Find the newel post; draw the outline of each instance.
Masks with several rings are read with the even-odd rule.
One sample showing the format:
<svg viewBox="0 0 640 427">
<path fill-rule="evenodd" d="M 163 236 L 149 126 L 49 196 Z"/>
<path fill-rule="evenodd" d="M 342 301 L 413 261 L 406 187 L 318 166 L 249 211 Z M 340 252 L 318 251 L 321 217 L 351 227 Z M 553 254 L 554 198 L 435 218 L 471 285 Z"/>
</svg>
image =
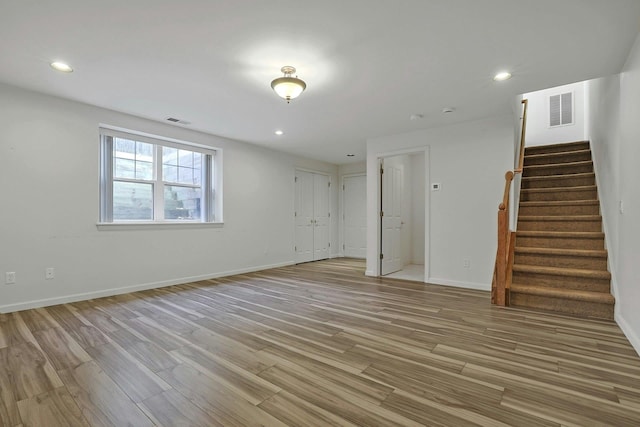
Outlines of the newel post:
<svg viewBox="0 0 640 427">
<path fill-rule="evenodd" d="M 498 242 L 496 266 L 496 305 L 502 306 L 506 306 L 506 281 L 507 243 L 505 237 L 508 232 L 508 216 L 506 207 L 504 204 L 500 204 L 498 214 Z"/>
</svg>

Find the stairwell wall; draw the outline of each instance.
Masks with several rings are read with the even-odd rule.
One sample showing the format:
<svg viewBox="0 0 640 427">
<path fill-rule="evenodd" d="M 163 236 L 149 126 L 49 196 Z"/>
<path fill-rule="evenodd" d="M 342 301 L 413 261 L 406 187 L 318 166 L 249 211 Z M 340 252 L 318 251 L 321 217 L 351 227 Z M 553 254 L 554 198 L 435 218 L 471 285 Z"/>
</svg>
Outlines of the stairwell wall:
<svg viewBox="0 0 640 427">
<path fill-rule="evenodd" d="M 640 185 L 640 168 L 637 163 L 640 158 L 640 97 L 640 35 L 638 35 L 621 74 L 590 81 L 587 86 L 589 105 L 588 109 L 589 137 L 591 141 L 607 241 L 607 247 L 610 253 L 610 267 L 616 300 L 616 320 L 636 350 L 640 355 Z"/>
<path fill-rule="evenodd" d="M 584 82 L 581 82 L 547 89 L 525 94 L 524 98 L 529 100 L 526 146 L 536 146 L 585 140 L 585 86 Z M 573 109 L 574 119 L 573 124 L 549 127 L 549 97 L 568 92 L 573 93 Z"/>
</svg>

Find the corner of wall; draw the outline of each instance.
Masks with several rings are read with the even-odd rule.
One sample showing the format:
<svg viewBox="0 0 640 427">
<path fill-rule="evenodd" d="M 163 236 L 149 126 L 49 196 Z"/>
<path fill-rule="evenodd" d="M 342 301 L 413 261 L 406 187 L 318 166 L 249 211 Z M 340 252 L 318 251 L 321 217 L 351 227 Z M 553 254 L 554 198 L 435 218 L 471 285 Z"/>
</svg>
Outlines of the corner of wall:
<svg viewBox="0 0 640 427">
<path fill-rule="evenodd" d="M 640 357 L 640 336 L 638 336 L 636 332 L 629 324 L 625 319 L 621 313 L 620 314 L 616 309 L 615 320 L 622 331 L 627 338 L 634 349 Z"/>
</svg>

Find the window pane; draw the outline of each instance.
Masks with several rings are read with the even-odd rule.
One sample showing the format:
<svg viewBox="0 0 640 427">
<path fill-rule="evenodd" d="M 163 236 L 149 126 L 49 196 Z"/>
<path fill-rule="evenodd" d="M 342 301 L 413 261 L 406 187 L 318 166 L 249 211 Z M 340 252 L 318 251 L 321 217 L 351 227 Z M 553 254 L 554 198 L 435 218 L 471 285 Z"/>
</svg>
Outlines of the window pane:
<svg viewBox="0 0 640 427">
<path fill-rule="evenodd" d="M 134 159 L 135 157 L 135 141 L 118 138 L 114 138 L 114 149 L 115 157 Z"/>
<path fill-rule="evenodd" d="M 136 160 L 140 161 L 153 162 L 153 145 L 148 143 L 136 142 Z"/>
<path fill-rule="evenodd" d="M 193 169 L 191 168 L 179 167 L 179 177 L 178 181 L 179 183 L 188 184 L 193 184 Z"/>
<path fill-rule="evenodd" d="M 200 208 L 201 206 L 201 189 L 167 185 L 164 187 L 165 219 L 169 220 L 173 219 L 188 220 L 200 220 L 201 214 Z"/>
<path fill-rule="evenodd" d="M 167 165 L 163 165 L 163 181 L 168 182 L 177 182 L 178 178 L 178 168 L 175 166 Z"/>
<path fill-rule="evenodd" d="M 135 161 L 121 158 L 114 158 L 114 169 L 113 174 L 115 178 L 128 178 L 135 179 Z"/>
<path fill-rule="evenodd" d="M 174 148 L 168 147 L 163 147 L 163 164 L 170 165 L 177 165 L 178 154 L 178 150 Z"/>
<path fill-rule="evenodd" d="M 193 166 L 193 154 L 195 154 L 191 151 L 183 150 L 179 150 L 178 152 L 179 162 L 179 166 L 187 167 L 192 168 Z"/>
<path fill-rule="evenodd" d="M 153 185 L 144 183 L 136 183 L 113 181 L 113 220 L 153 220 Z"/>
<path fill-rule="evenodd" d="M 149 180 L 153 180 L 153 163 L 150 162 L 136 161 L 136 173 L 135 175 L 136 179 Z"/>
<path fill-rule="evenodd" d="M 194 152 L 194 156 L 193 165 L 194 168 L 193 173 L 193 184 L 198 185 L 202 184 L 201 183 L 201 178 L 202 156 L 204 156 L 200 153 Z"/>
</svg>

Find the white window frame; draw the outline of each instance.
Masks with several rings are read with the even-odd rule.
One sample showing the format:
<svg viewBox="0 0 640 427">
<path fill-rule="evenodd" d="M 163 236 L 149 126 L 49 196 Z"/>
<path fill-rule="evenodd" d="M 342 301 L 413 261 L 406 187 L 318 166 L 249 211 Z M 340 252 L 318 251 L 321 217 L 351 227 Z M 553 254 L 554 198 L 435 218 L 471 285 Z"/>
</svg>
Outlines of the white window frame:
<svg viewBox="0 0 640 427">
<path fill-rule="evenodd" d="M 168 225 L 213 224 L 222 225 L 222 153 L 220 149 L 202 145 L 129 130 L 101 125 L 99 129 L 100 133 L 100 204 L 98 225 L 152 225 L 157 224 Z M 122 138 L 139 142 L 154 144 L 154 157 L 153 180 L 119 178 L 113 179 L 113 138 Z M 141 182 L 151 184 L 153 188 L 153 220 L 113 220 L 113 180 L 121 182 Z M 162 175 L 162 147 L 168 147 L 192 151 L 202 154 L 202 177 L 200 186 L 178 183 L 164 182 Z M 183 187 L 201 188 L 201 203 L 200 210 L 201 216 L 199 220 L 189 219 L 164 219 L 164 185 L 172 185 Z"/>
</svg>

